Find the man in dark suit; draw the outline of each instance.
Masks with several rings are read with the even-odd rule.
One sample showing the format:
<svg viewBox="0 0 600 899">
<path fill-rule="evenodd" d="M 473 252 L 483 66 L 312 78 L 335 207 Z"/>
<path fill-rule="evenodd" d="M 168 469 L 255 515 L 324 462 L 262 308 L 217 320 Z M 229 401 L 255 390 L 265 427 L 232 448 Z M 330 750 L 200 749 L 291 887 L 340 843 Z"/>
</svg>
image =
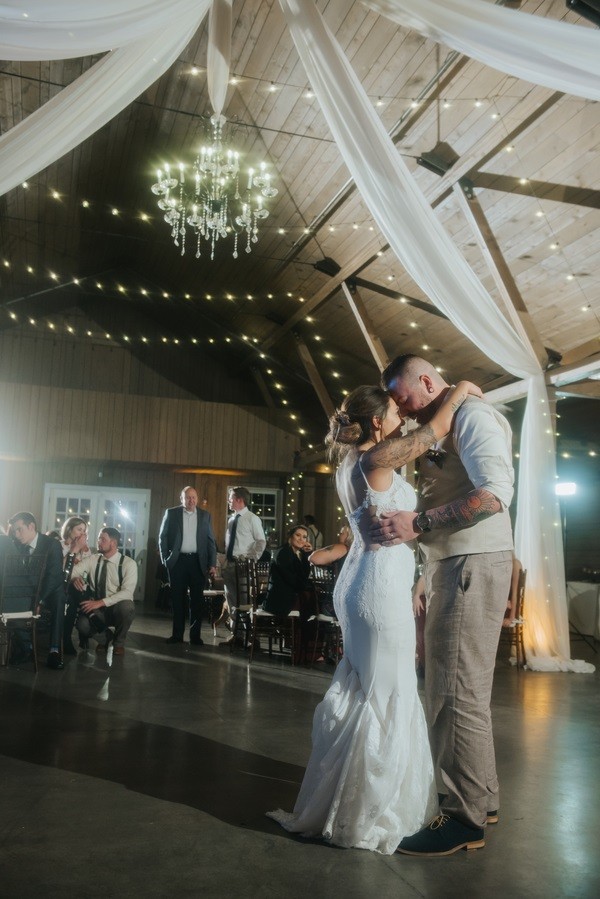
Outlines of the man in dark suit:
<svg viewBox="0 0 600 899">
<path fill-rule="evenodd" d="M 60 670 L 64 667 L 61 649 L 64 624 L 65 594 L 63 583 L 63 557 L 60 543 L 55 539 L 38 532 L 36 520 L 30 512 L 18 512 L 9 519 L 10 533 L 17 547 L 21 548 L 26 564 L 31 560 L 45 564 L 39 596 L 41 605 L 50 613 L 50 642 L 47 663 L 48 667 L 55 670 Z M 32 562 L 32 573 L 34 568 Z"/>
<path fill-rule="evenodd" d="M 184 642 L 186 595 L 188 588 L 190 595 L 190 643 L 195 646 L 204 644 L 200 635 L 203 604 L 203 591 L 207 577 L 216 575 L 216 541 L 213 533 L 210 513 L 197 509 L 198 497 L 195 489 L 188 486 L 181 492 L 181 506 L 166 509 L 160 529 L 159 544 L 161 559 L 168 571 L 173 609 L 173 633 L 165 642 L 172 644 Z"/>
</svg>

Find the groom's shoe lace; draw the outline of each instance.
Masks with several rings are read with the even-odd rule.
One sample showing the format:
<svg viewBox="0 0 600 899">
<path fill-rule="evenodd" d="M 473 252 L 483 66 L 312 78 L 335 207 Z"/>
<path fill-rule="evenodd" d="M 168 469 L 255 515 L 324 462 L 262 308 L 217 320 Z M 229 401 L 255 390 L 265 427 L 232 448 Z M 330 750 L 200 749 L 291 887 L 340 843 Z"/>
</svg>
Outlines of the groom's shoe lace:
<svg viewBox="0 0 600 899">
<path fill-rule="evenodd" d="M 443 826 L 450 820 L 450 816 L 441 813 L 433 819 L 430 824 L 429 827 L 430 830 L 435 830 Z"/>
</svg>

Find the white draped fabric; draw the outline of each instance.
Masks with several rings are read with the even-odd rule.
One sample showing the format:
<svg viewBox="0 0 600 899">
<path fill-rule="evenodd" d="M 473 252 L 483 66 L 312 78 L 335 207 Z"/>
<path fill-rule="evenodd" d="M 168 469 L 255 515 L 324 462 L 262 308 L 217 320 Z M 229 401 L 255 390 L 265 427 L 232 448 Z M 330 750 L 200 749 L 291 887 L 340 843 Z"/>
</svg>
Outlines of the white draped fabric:
<svg viewBox="0 0 600 899">
<path fill-rule="evenodd" d="M 215 114 L 220 115 L 224 107 L 229 79 L 231 50 L 232 4 L 232 0 L 213 0 L 209 15 L 209 36 L 207 52 L 207 79 L 210 101 Z"/>
<path fill-rule="evenodd" d="M 403 26 L 411 28 L 428 37 L 500 71 L 555 90 L 594 100 L 600 100 L 600 42 L 598 30 L 529 14 L 481 0 L 362 0 L 362 4 Z"/>
<path fill-rule="evenodd" d="M 138 0 L 104 0 L 100 3 L 90 3 L 85 0 L 31 0 L 4 0 L 0 5 L 0 58 L 14 61 L 64 59 L 100 53 L 126 45 L 169 28 L 183 19 L 200 18 L 202 4 L 197 0 Z"/>
<path fill-rule="evenodd" d="M 6 192 L 49 165 L 79 144 L 114 117 L 169 68 L 194 35 L 211 4 L 211 0 L 194 0 L 188 7 L 187 16 L 181 16 L 167 27 L 158 28 L 155 32 L 109 53 L 71 84 L 0 138 L 0 195 Z M 72 5 L 64 1 L 64 7 Z"/>
<path fill-rule="evenodd" d="M 279 0 L 309 81 L 344 159 L 367 206 L 390 245 L 412 278 L 453 323 L 488 355 L 508 371 L 529 381 L 529 395 L 522 435 L 517 541 L 517 550 L 528 570 L 528 615 L 541 624 L 529 631 L 528 659 L 531 667 L 548 670 L 583 669 L 569 659 L 568 624 L 560 529 L 556 499 L 550 497 L 554 486 L 554 456 L 550 435 L 545 432 L 551 428 L 543 373 L 530 345 L 509 324 L 446 233 L 399 156 L 351 66 L 311 0 Z M 530 497 L 544 498 L 545 515 L 542 523 L 539 504 Z"/>
<path fill-rule="evenodd" d="M 577 669 L 569 657 L 568 625 L 558 507 L 552 490 L 555 476 L 547 398 L 542 372 L 524 332 L 505 319 L 441 226 L 394 147 L 344 55 L 324 23 L 313 0 L 280 0 L 298 51 L 344 159 L 370 211 L 404 267 L 437 307 L 491 358 L 528 383 L 528 405 L 523 425 L 516 542 L 518 554 L 528 570 L 527 612 L 528 654 L 531 667 L 549 670 Z M 44 168 L 87 138 L 124 108 L 165 71 L 191 39 L 213 2 L 202 0 L 103 0 L 102 6 L 74 0 L 29 0 L 27 6 L 10 0 L 0 5 L 0 56 L 15 60 L 67 58 L 112 50 L 81 77 L 0 138 L 0 195 Z M 374 0 L 371 7 L 472 55 L 526 79 L 597 99 L 600 72 L 595 31 L 530 16 L 510 19 L 510 33 L 504 25 L 508 11 L 477 0 L 419 0 L 418 12 L 409 11 L 405 0 Z M 215 0 L 210 26 L 208 60 L 210 94 L 215 112 L 220 112 L 225 101 L 229 71 L 231 0 Z M 550 71 L 549 59 L 559 82 L 545 80 Z M 453 44 L 455 30 L 466 44 Z"/>
</svg>

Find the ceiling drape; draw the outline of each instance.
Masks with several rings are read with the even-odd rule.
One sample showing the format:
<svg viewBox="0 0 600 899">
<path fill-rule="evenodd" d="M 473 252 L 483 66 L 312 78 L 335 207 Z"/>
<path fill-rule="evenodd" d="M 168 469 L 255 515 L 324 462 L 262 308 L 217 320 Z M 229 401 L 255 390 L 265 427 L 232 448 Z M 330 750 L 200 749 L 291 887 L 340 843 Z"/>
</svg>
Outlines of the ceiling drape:
<svg viewBox="0 0 600 899">
<path fill-rule="evenodd" d="M 190 41 L 211 6 L 211 0 L 186 0 L 186 13 L 154 31 L 108 53 L 82 75 L 17 125 L 0 137 L 0 195 L 5 193 L 45 168 L 78 145 L 113 118 L 135 99 L 170 67 Z M 48 35 L 48 47 L 64 45 L 64 34 L 51 29 Z M 58 5 L 65 13 L 72 6 L 83 6 L 62 0 Z M 93 19 L 88 27 L 92 31 L 96 24 Z M 36 29 L 42 29 L 42 23 L 34 22 Z M 156 3 L 142 4 L 137 5 L 160 6 Z M 106 44 L 101 49 L 110 49 Z"/>
<path fill-rule="evenodd" d="M 497 5 L 487 0 L 361 0 L 363 5 L 405 27 L 416 30 L 422 35 L 444 44 L 486 65 L 524 80 L 559 91 L 594 100 L 600 100 L 600 37 L 597 29 L 556 20 Z"/>
</svg>

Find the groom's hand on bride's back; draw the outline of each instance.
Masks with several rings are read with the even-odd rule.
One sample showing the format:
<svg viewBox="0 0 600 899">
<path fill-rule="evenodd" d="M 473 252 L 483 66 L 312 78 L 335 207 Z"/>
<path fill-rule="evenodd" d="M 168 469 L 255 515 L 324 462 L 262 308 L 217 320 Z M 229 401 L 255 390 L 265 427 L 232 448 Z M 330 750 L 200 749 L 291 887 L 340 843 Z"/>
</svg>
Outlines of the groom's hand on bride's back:
<svg viewBox="0 0 600 899">
<path fill-rule="evenodd" d="M 414 522 L 417 516 L 415 512 L 401 511 L 388 514 L 384 513 L 378 518 L 373 518 L 370 530 L 370 536 L 372 543 L 388 546 L 398 545 L 415 539 L 418 533 L 414 526 Z"/>
</svg>

